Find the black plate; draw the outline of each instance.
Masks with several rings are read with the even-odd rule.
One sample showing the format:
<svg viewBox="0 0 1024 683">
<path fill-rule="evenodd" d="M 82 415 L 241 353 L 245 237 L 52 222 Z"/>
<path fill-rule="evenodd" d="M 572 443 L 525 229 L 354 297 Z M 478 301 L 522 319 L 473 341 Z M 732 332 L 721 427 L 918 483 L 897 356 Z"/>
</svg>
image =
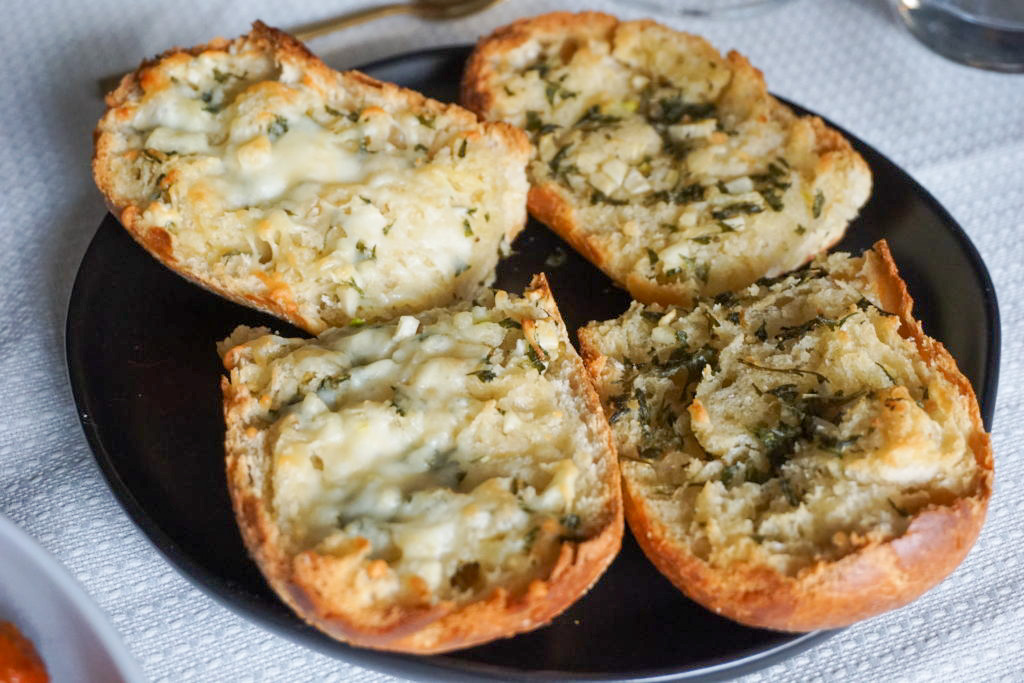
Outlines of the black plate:
<svg viewBox="0 0 1024 683">
<path fill-rule="evenodd" d="M 361 666 L 410 677 L 480 676 L 607 679 L 721 678 L 762 668 L 823 641 L 830 631 L 796 636 L 744 627 L 714 615 L 686 599 L 647 562 L 628 533 L 621 554 L 592 591 L 553 623 L 532 633 L 443 656 L 411 657 L 352 648 L 332 640 L 302 623 L 273 595 L 244 550 L 230 508 L 224 478 L 219 380 L 222 370 L 214 346 L 239 324 L 267 325 L 287 335 L 302 335 L 297 329 L 201 290 L 156 263 L 107 215 L 81 262 L 69 306 L 66 340 L 71 383 L 84 430 L 108 482 L 124 508 L 174 566 L 218 601 L 284 636 Z M 982 260 L 960 227 L 922 187 L 878 152 L 849 136 L 875 173 L 874 195 L 839 247 L 859 251 L 885 236 L 917 305 L 916 312 L 926 331 L 946 344 L 977 392 L 987 427 L 995 406 L 1000 330 L 995 293 Z M 516 254 L 500 265 L 498 286 L 520 292 L 532 274 L 546 269 L 567 323 L 572 330 L 589 320 L 613 317 L 626 308 L 629 297 L 541 225 L 532 222 L 515 244 Z M 375 77 L 413 87 L 441 100 L 453 101 L 468 47 L 453 47 L 410 54 L 371 64 L 364 69 Z M 555 268 L 544 263 L 556 250 L 566 254 L 565 263 Z"/>
</svg>

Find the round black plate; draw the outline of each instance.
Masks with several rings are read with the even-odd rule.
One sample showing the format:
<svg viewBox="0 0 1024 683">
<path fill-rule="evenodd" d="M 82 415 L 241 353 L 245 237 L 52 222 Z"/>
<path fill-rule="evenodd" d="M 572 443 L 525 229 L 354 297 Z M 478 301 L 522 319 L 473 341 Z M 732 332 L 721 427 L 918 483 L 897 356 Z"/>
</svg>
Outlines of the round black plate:
<svg viewBox="0 0 1024 683">
<path fill-rule="evenodd" d="M 289 325 L 211 295 L 159 265 L 108 215 L 100 226 L 81 263 L 69 305 L 66 340 L 71 383 L 84 430 L 108 482 L 128 513 L 166 557 L 198 586 L 230 608 L 291 639 L 358 665 L 409 677 L 493 676 L 527 678 L 641 679 L 730 677 L 775 663 L 826 639 L 830 632 L 795 635 L 747 628 L 714 615 L 686 599 L 648 563 L 628 533 L 621 554 L 591 592 L 547 627 L 513 638 L 443 656 L 411 657 L 352 648 L 332 640 L 302 623 L 273 595 L 244 550 L 230 508 L 224 477 L 219 377 L 223 372 L 214 346 L 239 324 L 266 325 L 288 335 L 302 335 Z M 850 137 L 875 174 L 874 195 L 839 247 L 858 251 L 887 237 L 926 331 L 947 346 L 977 391 L 987 427 L 995 405 L 999 344 L 998 310 L 992 283 L 975 248 L 949 214 L 916 182 L 870 147 Z M 520 292 L 533 273 L 546 270 L 568 326 L 573 330 L 590 320 L 611 318 L 627 308 L 629 297 L 541 225 L 531 222 L 499 269 L 498 286 Z M 455 47 L 410 54 L 369 65 L 365 70 L 375 77 L 409 86 L 445 101 L 454 101 L 467 47 Z M 554 253 L 564 254 L 564 263 L 554 267 Z"/>
</svg>

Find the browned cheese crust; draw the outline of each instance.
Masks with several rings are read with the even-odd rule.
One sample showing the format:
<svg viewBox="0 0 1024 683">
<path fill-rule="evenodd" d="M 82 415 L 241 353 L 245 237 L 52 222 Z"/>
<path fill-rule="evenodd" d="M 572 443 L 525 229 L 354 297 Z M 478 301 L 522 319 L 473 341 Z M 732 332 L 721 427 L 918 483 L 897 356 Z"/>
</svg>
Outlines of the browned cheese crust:
<svg viewBox="0 0 1024 683">
<path fill-rule="evenodd" d="M 796 632 L 842 627 L 908 604 L 940 582 L 962 562 L 981 531 L 993 485 L 993 458 L 989 434 L 985 431 L 974 391 L 942 344 L 926 335 L 912 313 L 913 303 L 884 239 L 865 252 L 883 310 L 897 314 L 901 320 L 900 335 L 912 341 L 928 365 L 938 371 L 968 401 L 972 429 L 967 442 L 979 468 L 973 494 L 941 504 L 931 504 L 914 514 L 905 533 L 886 542 L 871 539 L 853 552 L 835 561 L 817 560 L 790 577 L 766 565 L 740 562 L 716 569 L 673 540 L 679 534 L 659 520 L 643 490 L 626 474 L 623 478 L 625 513 L 628 525 L 649 560 L 686 595 L 712 611 L 749 626 Z M 589 331 L 583 328 L 579 335 L 584 362 L 593 377 L 598 377 L 608 359 L 597 350 Z"/>
<path fill-rule="evenodd" d="M 734 50 L 723 58 L 708 42 L 697 36 L 673 31 L 651 20 L 620 22 L 616 17 L 596 12 L 556 12 L 516 21 L 481 39 L 468 61 L 461 85 L 461 102 L 485 120 L 506 120 L 531 130 L 519 114 L 508 115 L 502 103 L 509 91 L 498 68 L 508 55 L 526 46 L 562 45 L 565 59 L 579 46 L 592 41 L 608 44 L 614 52 L 619 42 L 650 32 L 652 41 L 666 40 L 666 34 L 674 35 L 682 50 L 716 63 L 730 74 L 729 84 L 721 90 L 727 99 L 753 111 L 750 121 L 780 128 L 790 137 L 777 153 L 791 158 L 794 177 L 800 176 L 806 188 L 824 188 L 829 195 L 822 214 L 801 218 L 805 210 L 789 206 L 814 202 L 814 189 L 783 196 L 787 218 L 769 226 L 759 225 L 755 244 L 710 249 L 684 259 L 684 264 L 645 263 L 651 248 L 661 255 L 667 244 L 679 239 L 705 239 L 718 228 L 713 221 L 695 226 L 682 219 L 667 237 L 663 229 L 678 218 L 643 190 L 592 193 L 562 179 L 539 169 L 549 161 L 540 142 L 560 134 L 567 122 L 558 119 L 562 128 L 551 135 L 533 128 L 534 162 L 530 167 L 529 211 L 638 300 L 645 303 L 687 305 L 697 296 L 708 296 L 745 286 L 763 276 L 774 276 L 804 264 L 837 243 L 870 192 L 871 172 L 847 140 L 816 116 L 799 117 L 768 93 L 762 73 Z M 753 161 L 746 150 L 737 151 L 736 162 L 756 168 L 770 163 Z M 592 101 L 596 95 L 585 88 L 563 102 Z M 546 95 L 553 108 L 558 98 L 558 84 L 552 80 Z M 712 175 L 699 177 L 706 187 L 705 200 L 715 185 Z M 723 233 L 711 238 L 715 241 L 737 238 Z M 677 65 L 666 57 L 658 66 Z M 714 142 L 721 145 L 726 136 L 720 132 Z M 555 113 L 541 111 L 545 123 Z M 738 170 L 725 173 L 726 180 Z M 652 186 L 658 186 L 647 171 Z"/>
<path fill-rule="evenodd" d="M 374 93 L 370 100 L 401 103 L 426 121 L 445 116 L 445 121 L 462 130 L 460 139 L 473 142 L 486 137 L 503 150 L 510 169 L 528 154 L 529 144 L 522 132 L 509 125 L 478 124 L 473 114 L 458 106 L 439 102 L 394 84 L 382 82 L 357 71 L 335 72 L 292 36 L 256 20 L 250 33 L 233 40 L 218 38 L 206 44 L 188 48 L 176 47 L 142 63 L 136 70 L 124 76 L 117 88 L 105 97 L 107 110 L 94 132 L 93 176 L 110 209 L 132 237 L 162 264 L 195 283 L 223 297 L 279 317 L 314 334 L 354 318 L 381 319 L 402 313 L 470 298 L 472 285 L 457 281 L 447 297 L 437 296 L 425 306 L 408 306 L 395 310 L 361 311 L 356 315 L 342 315 L 295 291 L 297 283 L 265 269 L 253 268 L 251 280 L 225 278 L 186 261 L 176 247 L 176 239 L 163 228 L 143 219 L 149 204 L 125 195 L 117 188 L 126 186 L 123 178 L 119 183 L 112 160 L 120 153 L 123 135 L 120 129 L 133 121 L 143 99 L 171 85 L 167 67 L 204 54 L 215 60 L 246 51 L 271 55 L 274 63 L 302 69 L 301 83 L 327 100 L 332 92 Z M 526 223 L 510 214 L 504 240 L 509 244 Z M 177 181 L 174 170 L 157 180 L 157 190 L 170 188 Z M 485 264 L 471 264 L 470 275 L 482 281 L 488 279 Z M 280 95 L 275 87 L 267 87 L 267 94 Z M 501 215 L 504 210 L 494 207 L 493 212 Z"/>
<path fill-rule="evenodd" d="M 460 605 L 452 600 L 431 600 L 426 584 L 420 580 L 422 594 L 418 604 L 395 604 L 386 609 L 370 608 L 363 604 L 361 591 L 371 589 L 366 583 L 385 573 L 388 565 L 382 560 L 367 559 L 372 545 L 364 538 L 353 538 L 346 553 L 327 555 L 309 549 L 292 556 L 286 550 L 281 530 L 269 507 L 270 485 L 257 463 L 268 459 L 265 431 L 257 430 L 246 418 L 254 412 L 256 400 L 242 384 L 221 378 L 227 432 L 225 445 L 228 485 L 235 515 L 247 549 L 276 593 L 305 621 L 339 640 L 363 647 L 419 654 L 439 653 L 463 648 L 528 631 L 544 625 L 585 594 L 613 560 L 620 547 L 624 527 L 619 469 L 614 465 L 614 443 L 596 393 L 581 360 L 574 353 L 570 389 L 587 408 L 581 415 L 591 433 L 598 435 L 596 448 L 604 452 L 608 501 L 599 530 L 584 540 L 562 540 L 557 550 L 557 557 L 546 577 L 531 580 L 525 590 L 514 594 L 500 586 L 481 599 Z M 562 339 L 568 344 L 564 326 L 544 275 L 537 275 L 526 292 L 556 320 Z M 229 373 L 237 366 L 239 346 L 223 357 Z"/>
</svg>

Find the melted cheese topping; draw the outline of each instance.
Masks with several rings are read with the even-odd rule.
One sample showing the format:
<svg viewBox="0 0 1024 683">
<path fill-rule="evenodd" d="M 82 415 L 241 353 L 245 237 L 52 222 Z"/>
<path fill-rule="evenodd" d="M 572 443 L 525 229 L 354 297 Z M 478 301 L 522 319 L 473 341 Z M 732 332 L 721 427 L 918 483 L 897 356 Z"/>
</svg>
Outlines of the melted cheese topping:
<svg viewBox="0 0 1024 683">
<path fill-rule="evenodd" d="M 163 229 L 171 236 L 175 259 L 197 272 L 236 289 L 274 298 L 283 306 L 294 304 L 313 329 L 358 318 L 381 318 L 449 303 L 453 298 L 470 296 L 490 277 L 499 252 L 524 221 L 525 178 L 504 145 L 455 114 L 410 109 L 403 98 L 369 89 L 323 91 L 292 65 L 276 66 L 270 55 L 242 50 L 236 54 L 212 52 L 194 57 L 179 55 L 142 74 L 143 96 L 127 110 L 127 121 L 118 120 L 125 141 L 111 162 L 121 184 L 117 191 L 141 209 L 144 224 Z"/>
<path fill-rule="evenodd" d="M 649 310 L 636 305 L 618 321 L 595 326 L 602 352 L 611 356 L 601 383 L 621 455 L 647 464 L 624 461 L 624 474 L 653 491 L 652 507 L 692 542 L 695 553 L 719 567 L 754 557 L 790 574 L 819 558 L 837 559 L 871 540 L 887 540 L 902 533 L 917 510 L 970 493 L 978 470 L 966 437 L 970 422 L 968 400 L 922 359 L 913 343 L 899 335 L 900 319 L 879 309 L 861 268 L 865 260 L 837 254 L 789 277 L 698 304 L 692 309 Z"/>
<path fill-rule="evenodd" d="M 436 598 L 464 598 L 517 577 L 521 583 L 549 568 L 560 537 L 573 537 L 589 528 L 578 493 L 581 486 L 596 487 L 595 473 L 587 471 L 587 428 L 568 402 L 564 380 L 558 379 L 570 349 L 558 327 L 540 308 L 522 304 L 503 313 L 480 307 L 436 319 L 405 318 L 377 327 L 331 331 L 311 343 L 281 347 L 283 340 L 270 336 L 247 344 L 256 357 L 268 356 L 265 363 L 247 365 L 240 370 L 255 399 L 270 412 L 266 429 L 274 514 L 296 552 L 311 547 L 324 554 L 345 551 L 353 538 L 364 537 L 373 545 L 369 560 L 385 560 L 396 578 L 394 589 L 416 576 Z"/>
<path fill-rule="evenodd" d="M 529 168 L 532 183 L 552 183 L 573 202 L 581 230 L 598 246 L 610 273 L 621 282 L 636 277 L 675 292 L 678 302 L 748 285 L 759 277 L 789 271 L 834 241 L 867 195 L 867 177 L 834 179 L 838 168 L 820 166 L 810 121 L 793 117 L 767 94 L 758 74 L 742 59 L 725 59 L 702 39 L 639 22 L 621 23 L 611 37 L 575 35 L 527 42 L 500 55 L 493 65 L 497 76 L 488 86 L 494 99 L 488 116 L 524 127 L 533 138 L 537 153 Z M 855 207 L 838 207 L 840 193 L 857 197 Z"/>
</svg>

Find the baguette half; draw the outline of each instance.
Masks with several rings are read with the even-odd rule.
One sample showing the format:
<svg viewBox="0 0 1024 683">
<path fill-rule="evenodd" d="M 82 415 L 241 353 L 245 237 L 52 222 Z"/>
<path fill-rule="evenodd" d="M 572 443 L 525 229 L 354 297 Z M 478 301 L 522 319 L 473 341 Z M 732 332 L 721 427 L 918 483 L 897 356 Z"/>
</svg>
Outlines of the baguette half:
<svg viewBox="0 0 1024 683">
<path fill-rule="evenodd" d="M 713 299 L 703 299 L 690 309 L 634 306 L 618 320 L 592 324 L 579 332 L 582 352 L 613 424 L 623 475 L 627 522 L 650 560 L 684 593 L 707 608 L 744 624 L 788 631 L 841 627 L 908 603 L 938 583 L 962 561 L 981 530 L 994 481 L 992 451 L 972 388 L 942 344 L 926 336 L 912 314 L 912 302 L 883 241 L 859 258 L 840 253 L 820 258 L 808 268 Z"/>
<path fill-rule="evenodd" d="M 230 299 L 272 313 L 312 333 L 353 320 L 376 320 L 467 300 L 493 280 L 496 262 L 525 224 L 527 140 L 520 131 L 504 124 L 479 124 L 471 113 L 353 71 L 339 73 L 330 69 L 291 36 L 256 22 L 250 34 L 189 49 L 175 49 L 143 64 L 107 97 L 107 111 L 96 129 L 93 168 L 96 183 L 128 232 L 158 260 L 187 278 Z"/>
<path fill-rule="evenodd" d="M 620 480 L 611 434 L 590 380 L 568 337 L 543 275 L 536 277 L 522 298 L 498 291 L 476 304 L 430 311 L 373 326 L 330 330 L 312 341 L 264 335 L 231 348 L 223 358 L 230 378 L 223 378 L 228 486 L 245 545 L 274 590 L 302 618 L 333 637 L 360 646 L 416 653 L 434 653 L 465 647 L 536 628 L 556 616 L 585 593 L 618 553 L 623 529 Z"/>
<path fill-rule="evenodd" d="M 463 80 L 462 102 L 486 120 L 510 122 L 527 130 L 535 151 L 529 166 L 529 211 L 640 301 L 686 305 L 695 298 L 744 287 L 764 276 L 773 276 L 794 269 L 837 242 L 870 194 L 871 171 L 845 138 L 814 116 L 798 116 L 767 93 L 761 73 L 735 51 L 723 57 L 701 37 L 682 33 L 650 21 L 621 22 L 610 15 L 554 13 L 518 21 L 481 40 L 469 60 Z"/>
</svg>

